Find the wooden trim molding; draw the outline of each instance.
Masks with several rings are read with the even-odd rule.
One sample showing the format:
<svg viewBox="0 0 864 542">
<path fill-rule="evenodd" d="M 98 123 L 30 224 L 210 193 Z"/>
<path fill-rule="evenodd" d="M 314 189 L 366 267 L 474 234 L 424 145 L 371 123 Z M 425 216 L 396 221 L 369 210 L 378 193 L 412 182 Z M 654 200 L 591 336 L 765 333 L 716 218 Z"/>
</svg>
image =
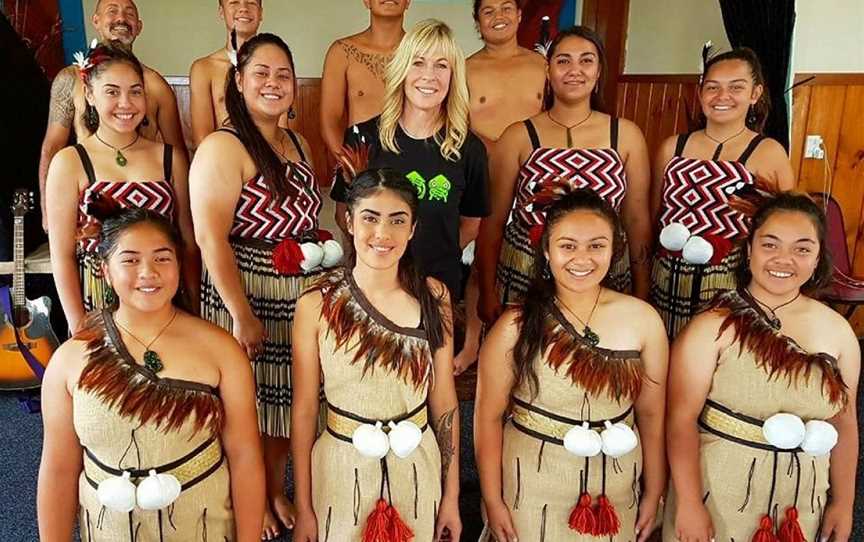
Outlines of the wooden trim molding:
<svg viewBox="0 0 864 542">
<path fill-rule="evenodd" d="M 623 74 L 618 79 L 619 83 L 659 83 L 682 84 L 698 83 L 698 74 Z"/>
<path fill-rule="evenodd" d="M 794 78 L 794 83 L 797 84 L 803 81 L 808 81 L 803 85 L 838 86 L 836 85 L 847 86 L 857 86 L 864 85 L 864 73 L 797 73 Z"/>
</svg>

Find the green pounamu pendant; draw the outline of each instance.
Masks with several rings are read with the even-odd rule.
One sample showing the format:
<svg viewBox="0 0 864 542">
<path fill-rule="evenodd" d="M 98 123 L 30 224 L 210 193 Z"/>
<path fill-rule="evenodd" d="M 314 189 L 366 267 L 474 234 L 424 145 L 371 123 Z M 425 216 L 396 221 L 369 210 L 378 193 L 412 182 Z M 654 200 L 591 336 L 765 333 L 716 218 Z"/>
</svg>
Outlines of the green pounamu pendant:
<svg viewBox="0 0 864 542">
<path fill-rule="evenodd" d="M 589 326 L 585 326 L 583 333 L 584 339 L 592 346 L 597 346 L 600 341 L 599 335 L 592 330 Z"/>
<path fill-rule="evenodd" d="M 123 167 L 124 167 L 128 164 L 127 160 L 120 150 L 117 150 L 117 153 L 115 157 L 115 160 L 118 166 Z"/>
<path fill-rule="evenodd" d="M 144 365 L 149 369 L 155 373 L 157 373 L 163 369 L 164 367 L 160 357 L 157 353 L 151 350 L 145 350 L 143 357 Z"/>
</svg>

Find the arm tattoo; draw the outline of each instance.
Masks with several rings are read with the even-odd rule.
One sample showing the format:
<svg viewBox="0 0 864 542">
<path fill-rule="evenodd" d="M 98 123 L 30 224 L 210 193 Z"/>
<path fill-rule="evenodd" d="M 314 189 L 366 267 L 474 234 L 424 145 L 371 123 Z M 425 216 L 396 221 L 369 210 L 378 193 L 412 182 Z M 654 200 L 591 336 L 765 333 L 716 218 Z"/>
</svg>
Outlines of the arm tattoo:
<svg viewBox="0 0 864 542">
<path fill-rule="evenodd" d="M 56 123 L 68 128 L 72 126 L 75 110 L 73 95 L 75 84 L 75 77 L 65 69 L 57 74 L 52 84 L 49 113 L 49 124 Z"/>
<path fill-rule="evenodd" d="M 340 44 L 348 59 L 363 65 L 377 78 L 383 82 L 385 73 L 386 66 L 393 55 L 391 54 L 386 55 L 382 54 L 364 52 L 354 45 L 340 40 Z"/>
<path fill-rule="evenodd" d="M 446 482 L 446 480 L 451 462 L 456 450 L 453 440 L 453 431 L 454 419 L 457 409 L 455 408 L 444 414 L 440 417 L 436 426 L 436 438 L 438 443 L 441 456 L 441 470 L 442 482 Z"/>
</svg>

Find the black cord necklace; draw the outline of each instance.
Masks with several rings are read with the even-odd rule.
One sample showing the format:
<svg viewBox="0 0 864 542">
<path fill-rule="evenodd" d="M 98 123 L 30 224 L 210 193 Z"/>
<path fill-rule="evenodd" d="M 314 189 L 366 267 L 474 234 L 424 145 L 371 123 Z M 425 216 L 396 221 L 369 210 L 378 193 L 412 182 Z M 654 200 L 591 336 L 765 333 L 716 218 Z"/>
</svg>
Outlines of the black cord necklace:
<svg viewBox="0 0 864 542">
<path fill-rule="evenodd" d="M 600 341 L 599 335 L 590 328 L 589 324 L 598 304 L 603 289 L 602 287 L 598 289 L 598 291 L 596 298 L 588 317 L 586 321 L 584 321 L 572 310 L 567 305 L 560 297 L 556 298 L 563 308 L 572 315 L 583 327 L 583 337 L 592 347 L 598 345 Z"/>
<path fill-rule="evenodd" d="M 780 319 L 776 314 L 776 311 L 791 304 L 799 298 L 801 294 L 800 290 L 792 299 L 772 308 L 768 305 L 757 298 L 749 289 L 745 289 L 748 295 L 759 305 L 769 312 L 770 316 L 767 314 L 764 315 L 773 329 L 778 330 L 782 327 L 782 323 Z"/>
<path fill-rule="evenodd" d="M 733 135 L 721 141 L 709 135 L 707 131 L 707 126 L 703 131 L 704 135 L 712 141 L 718 144 L 718 145 L 711 160 L 718 160 L 721 153 L 723 149 L 724 144 L 729 141 L 737 137 L 743 133 L 746 129 L 746 124 L 740 131 Z"/>
<path fill-rule="evenodd" d="M 94 136 L 102 143 L 112 149 L 116 151 L 115 160 L 118 166 L 123 167 L 127 165 L 128 161 L 121 151 L 123 151 L 133 146 L 138 141 L 140 137 L 140 133 L 136 132 L 136 136 L 134 140 L 129 144 L 121 148 L 116 147 L 112 145 L 104 140 L 99 136 L 98 132 L 94 132 Z"/>
<path fill-rule="evenodd" d="M 578 122 L 574 124 L 569 126 L 562 123 L 553 118 L 550 111 L 547 110 L 547 116 L 551 122 L 566 130 L 566 145 L 568 149 L 572 148 L 572 142 L 571 129 L 576 128 L 589 120 L 593 114 L 593 110 L 589 110 L 588 114 L 585 118 Z"/>
<path fill-rule="evenodd" d="M 174 310 L 172 316 L 149 343 L 146 343 L 134 335 L 127 327 L 122 324 L 115 318 L 114 320 L 118 327 L 127 333 L 133 339 L 145 348 L 143 359 L 145 367 L 156 373 L 160 372 L 164 367 L 160 355 L 151 349 L 151 346 L 157 341 L 173 322 L 178 314 L 178 310 Z"/>
</svg>

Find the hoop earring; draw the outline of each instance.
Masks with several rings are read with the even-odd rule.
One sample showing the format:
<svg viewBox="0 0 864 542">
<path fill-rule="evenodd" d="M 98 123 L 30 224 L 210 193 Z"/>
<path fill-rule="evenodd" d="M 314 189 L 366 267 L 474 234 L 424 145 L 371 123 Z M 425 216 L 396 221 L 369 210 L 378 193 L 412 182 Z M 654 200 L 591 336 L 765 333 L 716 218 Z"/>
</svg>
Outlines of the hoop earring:
<svg viewBox="0 0 864 542">
<path fill-rule="evenodd" d="M 288 117 L 288 119 L 292 120 L 296 118 L 296 113 L 293 107 L 293 105 L 289 110 L 287 115 Z"/>
</svg>

